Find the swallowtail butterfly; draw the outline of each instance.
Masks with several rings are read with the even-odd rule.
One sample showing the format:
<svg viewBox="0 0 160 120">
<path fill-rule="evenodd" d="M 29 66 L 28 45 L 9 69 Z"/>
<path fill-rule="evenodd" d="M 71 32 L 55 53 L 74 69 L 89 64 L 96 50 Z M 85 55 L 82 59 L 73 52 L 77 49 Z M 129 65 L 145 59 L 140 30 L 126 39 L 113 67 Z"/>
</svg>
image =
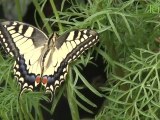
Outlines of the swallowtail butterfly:
<svg viewBox="0 0 160 120">
<path fill-rule="evenodd" d="M 21 91 L 20 94 L 27 89 L 32 91 L 36 87 L 41 84 L 46 88 L 46 92 L 50 92 L 51 94 L 55 93 L 56 88 L 60 86 L 63 81 L 65 80 L 69 63 L 79 57 L 83 52 L 97 43 L 99 39 L 98 34 L 93 30 L 84 29 L 80 30 L 75 30 L 67 32 L 60 36 L 58 36 L 54 33 L 49 39 L 46 34 L 37 28 L 31 25 L 25 23 L 13 21 L 0 22 L 0 42 L 2 46 L 7 53 L 11 55 L 15 58 L 14 71 L 14 75 L 17 79 L 21 87 Z"/>
</svg>

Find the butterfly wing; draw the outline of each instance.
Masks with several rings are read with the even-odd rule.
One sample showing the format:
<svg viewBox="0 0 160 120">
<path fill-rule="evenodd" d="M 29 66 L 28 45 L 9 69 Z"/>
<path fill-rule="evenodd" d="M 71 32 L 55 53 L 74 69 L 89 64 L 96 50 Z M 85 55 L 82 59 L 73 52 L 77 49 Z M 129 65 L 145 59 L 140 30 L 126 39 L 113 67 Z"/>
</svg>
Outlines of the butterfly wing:
<svg viewBox="0 0 160 120">
<path fill-rule="evenodd" d="M 56 88 L 60 86 L 61 83 L 65 80 L 68 68 L 68 64 L 73 61 L 80 56 L 83 52 L 97 43 L 99 39 L 98 34 L 93 30 L 73 30 L 75 31 L 68 32 L 64 34 L 57 39 L 54 44 L 55 44 L 54 52 L 53 53 L 51 49 L 49 52 L 51 53 L 47 54 L 45 62 L 50 60 L 50 64 L 46 69 L 43 74 L 44 76 L 42 82 L 42 86 L 43 84 L 46 88 L 46 92 L 50 92 L 52 94 L 54 91 L 55 93 Z"/>
<path fill-rule="evenodd" d="M 51 92 L 51 95 L 54 91 L 55 93 L 56 88 L 60 86 L 61 83 L 65 80 L 68 68 L 68 64 L 72 61 L 79 57 L 83 52 L 97 43 L 99 39 L 98 35 L 95 31 L 91 30 L 74 30 L 70 32 L 65 33 L 61 36 L 57 38 L 56 38 L 52 41 L 53 38 L 48 39 L 48 38 L 43 32 L 36 28 L 30 25 L 24 23 L 18 22 L 12 22 L 8 21 L 10 22 L 4 22 L 0 24 L 0 42 L 7 53 L 8 53 L 15 57 L 16 61 L 14 67 L 14 73 L 17 78 L 17 79 L 21 86 L 21 93 L 26 89 L 28 89 L 33 90 L 36 85 L 41 82 L 46 88 L 46 92 Z M 43 75 L 42 79 L 41 75 Z"/>
<path fill-rule="evenodd" d="M 43 54 L 42 54 L 45 50 L 45 45 L 46 45 L 48 41 L 48 37 L 41 31 L 33 26 L 32 26 L 28 24 L 19 22 L 15 22 L 7 21 L 8 22 L 4 22 L 0 23 L 0 42 L 7 53 L 8 53 L 15 57 L 16 61 L 15 60 L 14 71 L 15 77 L 16 77 L 18 81 L 21 86 L 21 91 L 22 93 L 24 89 L 28 89 L 32 90 L 35 86 L 35 82 L 36 78 L 40 73 L 41 75 L 40 61 Z"/>
</svg>

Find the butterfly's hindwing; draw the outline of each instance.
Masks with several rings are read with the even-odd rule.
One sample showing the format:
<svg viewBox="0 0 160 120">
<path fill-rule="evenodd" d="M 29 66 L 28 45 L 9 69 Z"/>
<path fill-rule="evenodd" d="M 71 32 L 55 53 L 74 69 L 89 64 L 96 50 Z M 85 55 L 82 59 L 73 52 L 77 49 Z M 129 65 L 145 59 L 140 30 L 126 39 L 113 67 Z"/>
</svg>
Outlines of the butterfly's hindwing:
<svg viewBox="0 0 160 120">
<path fill-rule="evenodd" d="M 97 43 L 99 39 L 97 33 L 93 30 L 86 30 L 88 29 L 80 30 L 75 30 L 65 33 L 59 37 L 54 34 L 50 39 L 40 30 L 28 24 L 23 23 L 19 22 L 11 22 L 7 21 L 9 22 L 4 22 L 0 24 L 0 42 L 5 50 L 13 56 L 15 57 L 14 74 L 18 81 L 21 86 L 21 93 L 26 89 L 32 90 L 40 83 L 45 87 L 47 92 L 55 93 L 55 91 L 61 84 L 66 78 L 69 63 L 73 61 L 79 57 L 83 52 Z"/>
</svg>

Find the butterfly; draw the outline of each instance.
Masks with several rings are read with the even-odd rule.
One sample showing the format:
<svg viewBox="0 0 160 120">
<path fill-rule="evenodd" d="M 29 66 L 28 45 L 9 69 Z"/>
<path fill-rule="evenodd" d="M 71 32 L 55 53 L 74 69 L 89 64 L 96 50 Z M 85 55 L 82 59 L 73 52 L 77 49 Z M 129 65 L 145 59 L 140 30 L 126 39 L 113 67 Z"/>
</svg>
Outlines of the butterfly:
<svg viewBox="0 0 160 120">
<path fill-rule="evenodd" d="M 0 23 L 0 42 L 4 50 L 9 54 L 15 58 L 15 62 L 13 67 L 14 71 L 14 75 L 20 85 L 21 89 L 20 94 L 22 94 L 26 90 L 30 90 L 32 91 L 40 84 L 44 86 L 46 91 L 52 94 L 55 93 L 56 90 L 66 78 L 69 63 L 73 61 L 79 57 L 83 52 L 94 45 L 99 41 L 99 37 L 97 32 L 93 30 L 86 29 L 74 30 L 65 33 L 60 36 L 54 33 L 49 37 L 41 30 L 31 25 L 24 23 L 16 21 L 8 21 Z"/>
</svg>

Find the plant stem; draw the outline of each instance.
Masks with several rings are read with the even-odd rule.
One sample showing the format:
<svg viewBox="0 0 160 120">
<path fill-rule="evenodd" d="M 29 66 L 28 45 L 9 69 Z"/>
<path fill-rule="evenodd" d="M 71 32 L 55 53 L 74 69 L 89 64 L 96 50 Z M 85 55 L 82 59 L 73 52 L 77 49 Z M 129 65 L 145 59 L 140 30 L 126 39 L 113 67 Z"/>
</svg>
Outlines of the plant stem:
<svg viewBox="0 0 160 120">
<path fill-rule="evenodd" d="M 72 120 L 79 120 L 80 119 L 79 116 L 78 107 L 76 103 L 74 98 L 76 98 L 75 93 L 74 95 L 73 89 L 72 89 L 70 84 L 72 84 L 69 82 L 72 82 L 68 80 L 67 83 L 67 89 L 66 87 L 67 91 L 67 96 L 70 109 L 71 110 Z M 72 79 L 71 75 L 72 77 L 72 72 L 70 68 L 69 70 L 69 79 Z"/>
<path fill-rule="evenodd" d="M 50 3 L 52 7 L 53 11 L 54 14 L 58 22 L 57 21 L 60 33 L 64 32 L 63 31 L 63 28 L 60 22 L 60 18 L 59 17 L 58 12 L 55 5 L 53 0 L 50 0 Z"/>
<path fill-rule="evenodd" d="M 21 11 L 20 2 L 19 0 L 15 0 L 17 12 L 18 14 L 18 20 L 21 21 L 22 21 L 22 15 Z"/>
<path fill-rule="evenodd" d="M 45 17 L 46 18 L 38 3 L 37 0 L 32 0 L 33 3 L 36 8 L 36 9 L 38 12 L 43 22 L 46 26 L 46 28 L 49 34 L 53 33 L 52 32 L 52 30 L 49 24 L 47 24 L 49 23 L 45 21 Z"/>
</svg>

